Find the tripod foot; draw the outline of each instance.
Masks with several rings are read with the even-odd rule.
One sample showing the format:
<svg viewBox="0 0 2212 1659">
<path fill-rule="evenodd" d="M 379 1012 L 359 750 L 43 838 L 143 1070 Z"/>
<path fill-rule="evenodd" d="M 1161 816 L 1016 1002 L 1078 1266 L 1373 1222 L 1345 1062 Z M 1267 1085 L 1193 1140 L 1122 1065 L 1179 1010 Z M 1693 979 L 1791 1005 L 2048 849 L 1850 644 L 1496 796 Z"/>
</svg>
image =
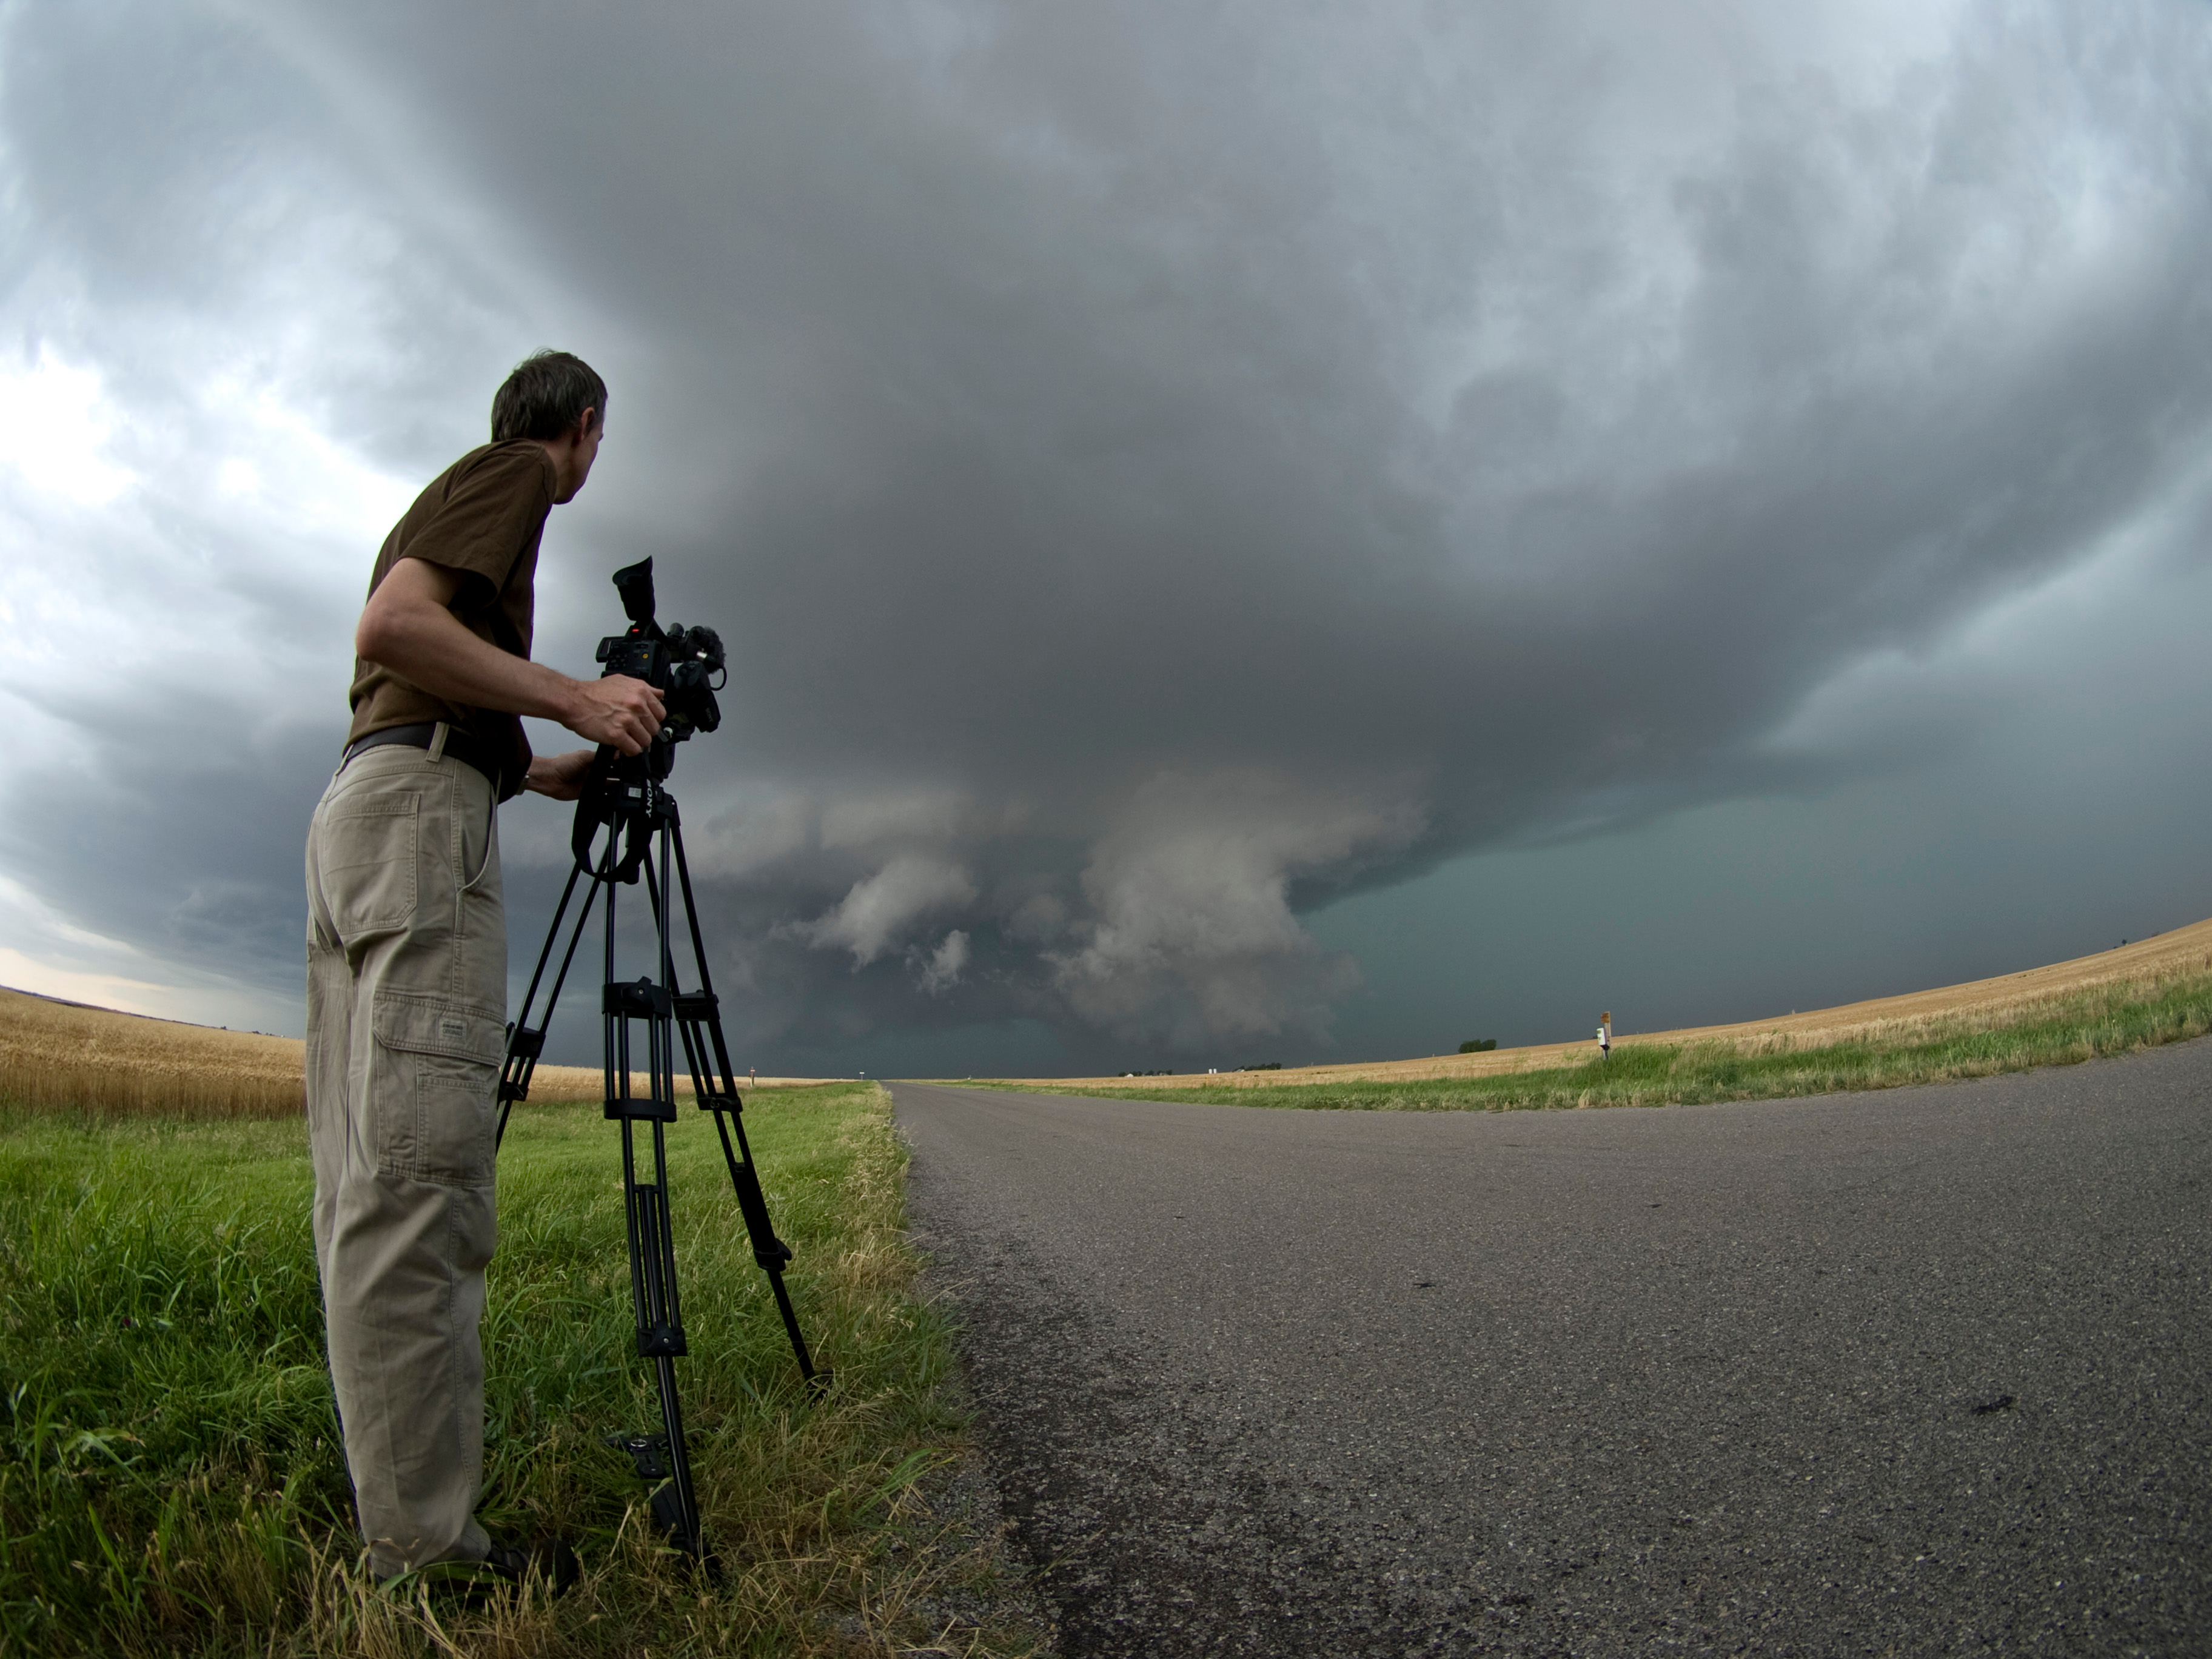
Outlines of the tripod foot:
<svg viewBox="0 0 2212 1659">
<path fill-rule="evenodd" d="M 687 1560 L 708 1583 L 719 1584 L 722 1581 L 719 1557 L 704 1547 L 702 1540 L 696 1543 L 686 1537 L 681 1504 L 672 1480 L 654 1491 L 649 1501 L 650 1510 L 661 1527 L 672 1548 Z"/>
<path fill-rule="evenodd" d="M 826 1367 L 814 1370 L 805 1380 L 809 1395 L 817 1403 L 828 1398 L 834 1381 L 834 1369 Z"/>
<path fill-rule="evenodd" d="M 611 1449 L 625 1452 L 632 1458 L 640 1479 L 655 1483 L 666 1480 L 672 1472 L 668 1459 L 669 1442 L 665 1434 L 617 1435 L 606 1437 L 602 1443 Z"/>
<path fill-rule="evenodd" d="M 651 1512 L 672 1547 L 702 1570 L 711 1582 L 720 1582 L 719 1562 L 687 1524 L 670 1454 L 670 1442 L 665 1433 L 607 1436 L 602 1443 L 629 1455 L 640 1478 L 654 1486 L 647 1503 Z"/>
</svg>

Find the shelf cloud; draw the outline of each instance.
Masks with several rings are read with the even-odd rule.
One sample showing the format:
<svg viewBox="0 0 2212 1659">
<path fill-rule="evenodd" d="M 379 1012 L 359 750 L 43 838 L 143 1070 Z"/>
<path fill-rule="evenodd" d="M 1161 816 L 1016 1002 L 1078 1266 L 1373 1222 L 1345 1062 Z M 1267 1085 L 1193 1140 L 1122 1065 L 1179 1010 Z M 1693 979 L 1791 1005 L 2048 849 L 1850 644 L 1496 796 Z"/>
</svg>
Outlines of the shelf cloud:
<svg viewBox="0 0 2212 1659">
<path fill-rule="evenodd" d="M 695 869 L 750 1042 L 816 1061 L 867 1031 L 1041 1023 L 1075 1058 L 1327 1040 L 1359 976 L 1301 918 L 1483 849 L 1553 844 L 1903 765 L 2000 716 L 2003 700 L 1911 696 L 1918 662 L 1991 611 L 2156 528 L 2155 569 L 2197 569 L 2212 388 L 2212 24 L 2183 3 L 1470 8 L 1021 4 L 546 6 L 532 13 L 394 3 L 11 9 L 1 20 L 0 521 L 10 636 L 4 869 L 109 952 L 36 932 L 46 959 L 130 977 L 296 996 L 298 838 L 342 729 L 348 635 L 377 541 L 415 489 L 480 435 L 490 392 L 514 359 L 550 343 L 589 357 L 611 382 L 609 440 L 588 491 L 548 528 L 539 655 L 576 672 L 617 617 L 606 573 L 653 554 L 665 618 L 717 625 L 733 647 L 726 725 L 678 767 Z M 526 802 L 504 825 L 518 952 L 566 857 L 557 814 Z"/>
</svg>

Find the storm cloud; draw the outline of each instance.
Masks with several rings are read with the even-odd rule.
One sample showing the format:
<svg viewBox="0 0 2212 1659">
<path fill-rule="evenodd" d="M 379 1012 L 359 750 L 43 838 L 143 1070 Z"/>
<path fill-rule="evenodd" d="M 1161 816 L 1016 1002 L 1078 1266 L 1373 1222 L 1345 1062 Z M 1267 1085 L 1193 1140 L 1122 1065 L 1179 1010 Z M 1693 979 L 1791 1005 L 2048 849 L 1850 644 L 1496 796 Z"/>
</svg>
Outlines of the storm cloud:
<svg viewBox="0 0 2212 1659">
<path fill-rule="evenodd" d="M 1583 844 L 1729 803 L 1801 798 L 1942 757 L 2005 716 L 2004 671 L 1931 685 L 1929 667 L 2005 607 L 2121 556 L 2148 587 L 2199 572 L 2212 380 L 2212 24 L 2182 3 L 1756 6 L 853 5 L 16 5 L 0 14 L 0 380 L 9 731 L 3 858 L 24 957 L 289 1017 L 298 974 L 298 839 L 342 730 L 349 632 L 375 544 L 418 485 L 474 441 L 505 367 L 544 343 L 580 351 L 611 384 L 609 441 L 588 491 L 549 527 L 538 655 L 578 672 L 617 617 L 606 573 L 653 554 L 665 619 L 714 623 L 734 647 L 724 729 L 686 750 L 676 781 L 734 1013 L 757 1051 L 821 1062 L 872 1032 L 1042 1028 L 1073 1064 L 1329 1042 L 1361 973 L 1305 919 L 1480 853 Z M 561 815 L 526 802 L 503 825 L 519 951 L 566 857 Z"/>
</svg>

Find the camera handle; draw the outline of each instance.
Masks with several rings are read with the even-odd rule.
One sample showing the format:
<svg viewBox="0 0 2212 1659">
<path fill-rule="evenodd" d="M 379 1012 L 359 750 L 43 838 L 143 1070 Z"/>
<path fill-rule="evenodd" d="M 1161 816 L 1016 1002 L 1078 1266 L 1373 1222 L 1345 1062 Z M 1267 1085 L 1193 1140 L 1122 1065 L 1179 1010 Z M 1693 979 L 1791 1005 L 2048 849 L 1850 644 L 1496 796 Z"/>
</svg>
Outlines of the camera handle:
<svg viewBox="0 0 2212 1659">
<path fill-rule="evenodd" d="M 612 777 L 595 769 L 592 786 L 578 805 L 573 864 L 516 1020 L 511 1024 L 500 1084 L 496 1146 L 502 1141 L 514 1103 L 526 1098 L 551 1018 L 595 903 L 604 896 L 603 1055 L 605 1116 L 620 1124 L 629 1255 L 639 1353 L 653 1363 L 663 1421 L 659 1435 L 613 1437 L 608 1443 L 630 1454 L 641 1477 L 655 1484 L 652 1510 L 678 1548 L 708 1564 L 683 1428 L 673 1361 L 685 1353 L 669 1204 L 665 1130 L 676 1119 L 675 1058 L 679 1041 L 699 1108 L 711 1112 L 756 1261 L 766 1273 L 802 1376 L 817 1396 L 828 1389 L 832 1373 L 813 1364 L 781 1275 L 793 1254 L 775 1232 L 742 1121 L 742 1107 L 711 981 L 674 799 L 653 776 Z M 617 980 L 615 965 L 616 887 L 636 881 L 642 872 L 655 925 L 659 979 Z M 700 988 L 686 994 L 678 986 L 672 947 L 672 858 Z M 530 1017 L 580 879 L 589 882 L 535 1026 Z M 649 1129 L 650 1178 L 641 1178 L 635 1132 L 641 1123 Z M 646 1095 L 632 1093 L 632 1061 L 641 1051 L 648 1082 Z M 587 854 L 603 824 L 608 839 L 596 860 Z"/>
<path fill-rule="evenodd" d="M 672 830 L 677 824 L 675 803 L 664 787 L 675 760 L 672 744 L 656 740 L 638 756 L 626 757 L 609 744 L 598 746 L 573 818 L 570 842 L 575 871 L 592 876 L 595 883 L 605 878 L 593 873 L 592 848 L 599 828 L 607 825 L 611 835 L 627 830 L 629 843 L 611 878 L 628 885 L 636 883 L 660 815 L 655 801 L 664 801 Z M 703 948 L 699 963 L 704 973 Z"/>
</svg>

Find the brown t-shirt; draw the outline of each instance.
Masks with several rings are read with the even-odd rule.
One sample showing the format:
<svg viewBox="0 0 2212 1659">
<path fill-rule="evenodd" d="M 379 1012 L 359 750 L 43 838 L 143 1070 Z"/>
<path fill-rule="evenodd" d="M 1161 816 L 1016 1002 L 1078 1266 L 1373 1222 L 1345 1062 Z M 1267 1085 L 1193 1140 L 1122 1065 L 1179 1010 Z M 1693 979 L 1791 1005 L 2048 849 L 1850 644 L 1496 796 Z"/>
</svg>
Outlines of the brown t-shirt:
<svg viewBox="0 0 2212 1659">
<path fill-rule="evenodd" d="M 550 454 L 535 441 L 516 441 L 484 446 L 464 456 L 422 491 L 382 544 L 368 588 L 372 594 L 399 559 L 414 556 L 456 573 L 462 578 L 450 608 L 477 636 L 512 654 L 528 659 L 532 638 L 535 568 L 544 520 L 552 505 L 557 475 Z M 447 702 L 377 664 L 357 658 L 350 696 L 353 715 L 347 742 L 394 726 L 442 721 L 472 736 L 493 757 L 507 757 L 501 766 L 501 799 L 518 793 L 532 753 L 518 715 Z"/>
</svg>

